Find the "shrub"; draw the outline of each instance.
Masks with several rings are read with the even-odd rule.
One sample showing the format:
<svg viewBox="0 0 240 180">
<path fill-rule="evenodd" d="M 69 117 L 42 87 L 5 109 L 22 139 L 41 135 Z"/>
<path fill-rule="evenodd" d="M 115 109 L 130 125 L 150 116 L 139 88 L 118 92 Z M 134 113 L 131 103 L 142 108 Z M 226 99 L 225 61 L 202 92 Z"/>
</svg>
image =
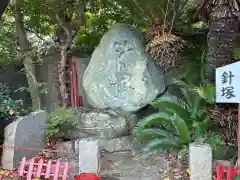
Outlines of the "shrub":
<svg viewBox="0 0 240 180">
<path fill-rule="evenodd" d="M 46 136 L 49 136 L 55 138 L 63 138 L 65 131 L 66 133 L 69 129 L 74 128 L 74 126 L 76 123 L 76 112 L 74 109 L 66 108 L 57 108 L 56 110 L 49 115 L 45 125 L 45 132 Z"/>
<path fill-rule="evenodd" d="M 173 102 L 159 99 L 150 104 L 153 107 L 159 110 L 159 112 L 146 117 L 138 122 L 136 127 L 134 128 L 133 133 L 137 138 L 145 139 L 149 142 L 144 149 L 144 150 L 148 152 L 152 152 L 156 150 L 181 150 L 187 148 L 190 142 L 200 138 L 204 136 L 208 129 L 211 124 L 205 108 L 206 102 L 196 91 L 191 90 L 184 88 L 181 89 L 183 96 L 184 97 L 177 102 Z"/>
<path fill-rule="evenodd" d="M 11 99 L 10 94 L 11 93 L 10 89 L 6 84 L 2 83 L 0 83 L 0 118 L 3 119 L 7 119 L 12 118 L 10 117 L 14 114 L 13 113 L 12 109 L 14 101 Z"/>
<path fill-rule="evenodd" d="M 16 116 L 22 116 L 27 114 L 28 113 L 23 107 L 23 102 L 20 100 L 18 100 L 16 101 L 11 98 L 11 91 L 9 87 L 5 84 L 4 83 L 0 83 L 0 118 L 3 119 L 11 119 Z"/>
</svg>

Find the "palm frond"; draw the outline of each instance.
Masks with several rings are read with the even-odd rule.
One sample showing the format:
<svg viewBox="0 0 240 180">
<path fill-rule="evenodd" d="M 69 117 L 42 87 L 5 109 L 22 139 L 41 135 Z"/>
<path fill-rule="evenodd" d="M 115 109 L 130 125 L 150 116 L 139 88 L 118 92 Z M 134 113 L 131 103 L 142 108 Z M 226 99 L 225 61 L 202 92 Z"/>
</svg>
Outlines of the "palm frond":
<svg viewBox="0 0 240 180">
<path fill-rule="evenodd" d="M 173 137 L 172 135 L 165 130 L 161 129 L 154 128 L 140 129 L 137 127 L 135 127 L 133 131 L 134 136 L 139 139 L 146 139 L 151 138 L 149 139 L 156 138 L 160 138 L 158 139 L 165 137 L 163 138 L 172 139 Z"/>
<path fill-rule="evenodd" d="M 184 144 L 189 143 L 191 139 L 190 136 L 189 130 L 187 125 L 185 121 L 176 114 L 173 114 L 175 115 L 171 117 L 172 120 L 175 126 L 177 132 L 178 132 L 179 137 L 179 141 L 182 145 L 182 143 Z"/>
<path fill-rule="evenodd" d="M 157 100 L 153 102 L 149 105 L 151 105 L 155 108 L 159 108 L 159 110 L 163 111 L 170 114 L 170 115 L 174 115 L 172 114 L 174 113 L 178 114 L 181 118 L 186 120 L 189 121 L 190 121 L 190 113 L 179 104 L 164 100 L 165 101 L 159 100 Z"/>
<path fill-rule="evenodd" d="M 210 84 L 208 85 L 207 85 L 200 87 L 194 88 L 193 90 L 198 93 L 199 96 L 204 99 L 207 103 L 212 104 L 215 102 L 215 86 Z"/>
<path fill-rule="evenodd" d="M 151 152 L 157 150 L 163 150 L 179 147 L 178 139 L 155 139 L 151 141 L 150 141 L 143 150 L 143 151 L 147 152 Z"/>
<path fill-rule="evenodd" d="M 168 114 L 161 112 L 157 113 L 155 113 L 148 116 L 144 118 L 139 121 L 138 122 L 136 126 L 143 128 L 146 128 L 156 124 L 163 123 L 163 122 L 171 124 L 170 118 Z"/>
</svg>

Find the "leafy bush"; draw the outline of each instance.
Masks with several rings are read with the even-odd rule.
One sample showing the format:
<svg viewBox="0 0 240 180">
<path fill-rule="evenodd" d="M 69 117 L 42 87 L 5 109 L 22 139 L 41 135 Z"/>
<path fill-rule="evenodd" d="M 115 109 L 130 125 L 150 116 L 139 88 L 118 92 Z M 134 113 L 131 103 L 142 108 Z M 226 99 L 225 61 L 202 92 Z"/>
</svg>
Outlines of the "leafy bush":
<svg viewBox="0 0 240 180">
<path fill-rule="evenodd" d="M 22 116 L 27 114 L 27 112 L 23 107 L 23 103 L 21 100 L 15 101 L 11 98 L 11 91 L 9 87 L 5 84 L 4 83 L 0 83 L 0 118 L 3 119 L 10 119 L 13 117 L 18 116 Z"/>
<path fill-rule="evenodd" d="M 169 150 L 167 149 L 181 150 L 186 148 L 190 142 L 203 137 L 211 124 L 207 115 L 205 107 L 206 101 L 195 91 L 182 88 L 181 90 L 183 95 L 183 99 L 179 99 L 179 102 L 173 102 L 164 100 L 157 100 L 150 104 L 153 107 L 159 110 L 159 112 L 146 117 L 138 122 L 136 127 L 134 129 L 133 134 L 138 138 L 142 138 L 148 140 L 148 144 L 146 146 L 144 150 L 150 152 L 157 150 Z"/>
<path fill-rule="evenodd" d="M 137 138 L 141 138 L 149 141 L 144 150 L 150 152 L 157 150 L 170 150 L 172 149 L 186 152 L 185 151 L 188 147 L 189 143 L 193 141 L 201 141 L 209 143 L 213 148 L 213 152 L 215 155 L 217 150 L 221 145 L 220 135 L 211 132 L 212 124 L 210 116 L 209 118 L 208 109 L 209 105 L 215 103 L 215 89 L 214 85 L 210 84 L 206 81 L 205 73 L 204 54 L 203 54 L 199 61 L 198 65 L 191 66 L 191 68 L 188 66 L 180 73 L 176 77 L 172 79 L 173 85 L 176 88 L 174 92 L 179 98 L 178 102 L 174 102 L 158 100 L 150 104 L 154 108 L 158 109 L 158 113 L 150 115 L 139 121 L 137 125 L 134 129 L 133 133 Z"/>
<path fill-rule="evenodd" d="M 56 110 L 49 115 L 45 125 L 45 132 L 46 136 L 48 136 L 56 138 L 61 138 L 63 137 L 65 132 L 72 128 L 74 128 L 74 126 L 76 123 L 76 112 L 74 109 L 66 108 L 57 108 Z"/>
<path fill-rule="evenodd" d="M 211 147 L 212 149 L 213 157 L 216 157 L 217 155 L 218 150 L 221 148 L 222 144 L 220 135 L 214 132 L 206 132 L 206 134 L 200 139 L 199 139 L 195 141 L 200 141 L 204 143 L 208 143 Z"/>
<path fill-rule="evenodd" d="M 13 101 L 10 96 L 10 90 L 8 86 L 6 84 L 0 83 L 0 118 L 5 118 L 9 117 L 11 113 L 10 112 L 10 108 L 13 102 Z"/>
<path fill-rule="evenodd" d="M 137 138 L 141 138 L 149 140 L 149 142 L 145 148 L 144 150 L 150 152 L 161 149 L 161 150 L 172 149 L 180 149 L 182 148 L 191 141 L 190 134 L 187 124 L 183 118 L 181 117 L 180 113 L 173 112 L 167 111 L 163 111 L 165 112 L 161 112 L 154 114 L 153 114 L 145 118 L 138 122 L 137 126 L 134 128 L 133 133 Z M 167 104 L 169 102 L 162 102 Z"/>
</svg>

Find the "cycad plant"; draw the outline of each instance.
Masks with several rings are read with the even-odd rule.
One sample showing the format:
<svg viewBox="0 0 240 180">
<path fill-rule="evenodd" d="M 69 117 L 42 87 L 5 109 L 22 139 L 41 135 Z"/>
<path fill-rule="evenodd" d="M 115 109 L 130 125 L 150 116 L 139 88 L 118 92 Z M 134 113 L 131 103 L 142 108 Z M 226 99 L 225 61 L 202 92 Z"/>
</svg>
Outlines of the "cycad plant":
<svg viewBox="0 0 240 180">
<path fill-rule="evenodd" d="M 184 97 L 177 102 L 168 101 L 159 99 L 150 104 L 151 106 L 158 109 L 158 113 L 153 114 L 144 118 L 138 122 L 136 127 L 134 128 L 133 133 L 137 138 L 144 139 L 148 141 L 148 143 L 145 148 L 145 151 L 150 152 L 157 150 L 170 150 L 168 149 L 178 150 L 185 149 L 191 141 L 201 138 L 207 130 L 210 125 L 209 120 L 204 107 L 205 101 L 195 92 L 182 89 Z"/>
<path fill-rule="evenodd" d="M 161 108 L 162 106 L 166 107 L 166 105 L 172 106 L 172 108 L 161 109 L 161 112 L 148 116 L 138 122 L 136 126 L 133 131 L 133 133 L 137 138 L 146 140 L 149 142 L 144 149 L 147 152 L 152 152 L 156 150 L 170 150 L 168 149 L 180 150 L 191 141 L 190 134 L 186 120 L 186 117 L 189 117 L 189 114 L 181 107 L 171 102 L 163 101 L 165 102 L 154 102 L 153 106 L 157 108 Z"/>
<path fill-rule="evenodd" d="M 189 3 L 189 0 L 132 0 L 104 0 L 117 3 L 124 7 L 128 8 L 132 15 L 133 21 L 140 25 L 139 20 L 148 25 L 145 41 L 146 45 L 146 51 L 150 53 L 154 59 L 157 66 L 165 71 L 166 71 L 182 64 L 179 61 L 179 56 L 183 49 L 189 44 L 179 36 L 175 34 L 176 31 L 185 28 L 193 15 L 186 16 L 188 7 L 193 5 L 193 3 Z"/>
</svg>

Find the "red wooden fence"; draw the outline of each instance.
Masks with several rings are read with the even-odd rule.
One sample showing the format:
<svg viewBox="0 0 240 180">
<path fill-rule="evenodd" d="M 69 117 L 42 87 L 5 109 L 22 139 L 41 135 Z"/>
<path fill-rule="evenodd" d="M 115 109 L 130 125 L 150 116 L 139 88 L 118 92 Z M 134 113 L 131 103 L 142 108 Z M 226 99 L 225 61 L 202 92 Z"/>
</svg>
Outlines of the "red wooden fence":
<svg viewBox="0 0 240 180">
<path fill-rule="evenodd" d="M 38 160 L 37 163 L 35 158 L 30 159 L 32 160 L 26 161 L 28 160 L 24 157 L 21 161 L 20 166 L 18 172 L 20 177 L 26 177 L 26 180 L 30 180 L 34 177 L 40 178 L 41 177 L 48 179 L 50 178 L 54 180 L 58 180 L 60 178 L 63 180 L 67 180 L 68 174 L 68 173 L 70 166 L 68 162 L 62 163 L 58 160 L 57 161 L 49 160 L 49 161 L 45 163 L 43 159 Z"/>
<path fill-rule="evenodd" d="M 234 175 L 235 176 L 236 176 L 240 174 L 240 168 L 235 169 L 231 166 L 225 167 L 221 164 L 220 163 L 216 170 L 216 178 L 215 176 L 214 180 L 232 180 Z"/>
</svg>

